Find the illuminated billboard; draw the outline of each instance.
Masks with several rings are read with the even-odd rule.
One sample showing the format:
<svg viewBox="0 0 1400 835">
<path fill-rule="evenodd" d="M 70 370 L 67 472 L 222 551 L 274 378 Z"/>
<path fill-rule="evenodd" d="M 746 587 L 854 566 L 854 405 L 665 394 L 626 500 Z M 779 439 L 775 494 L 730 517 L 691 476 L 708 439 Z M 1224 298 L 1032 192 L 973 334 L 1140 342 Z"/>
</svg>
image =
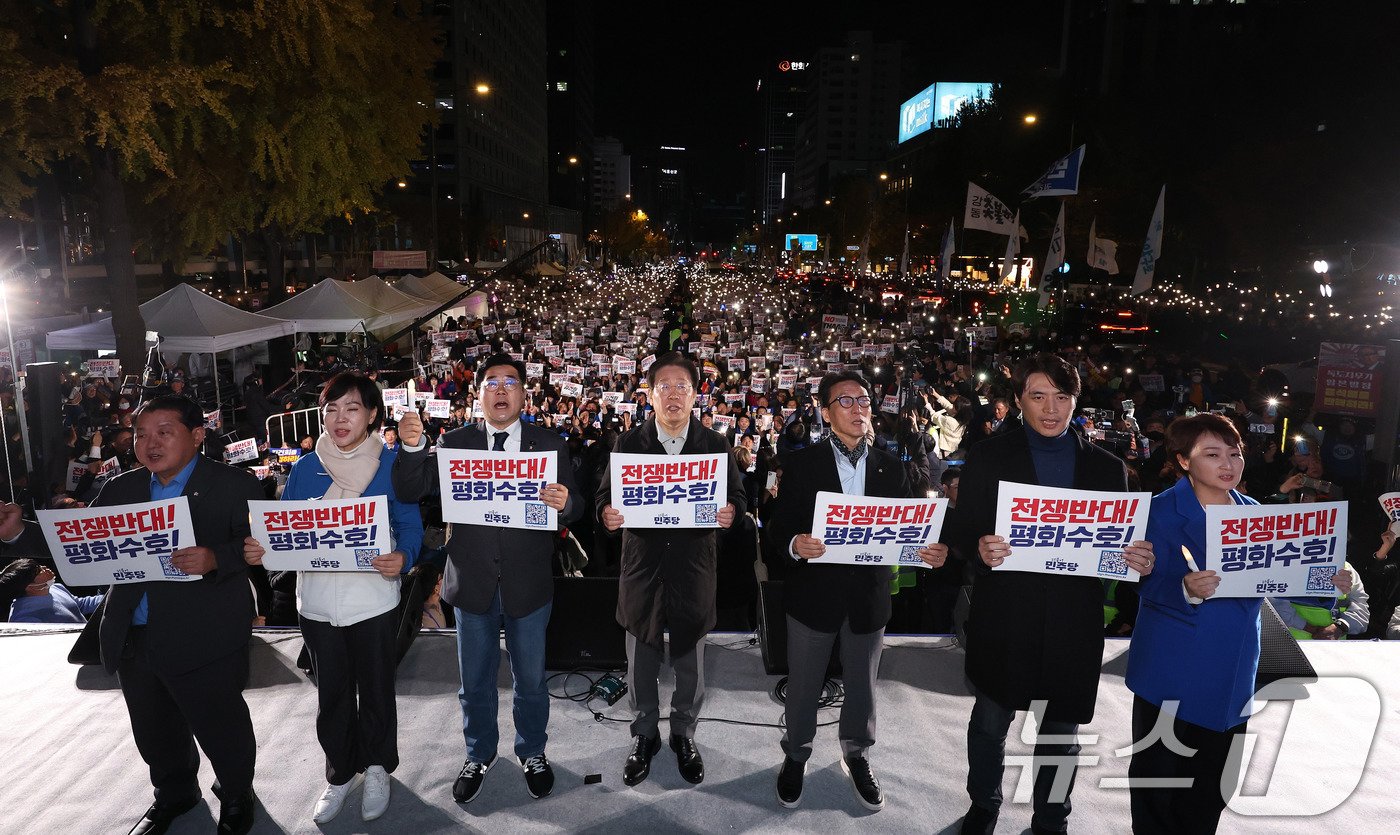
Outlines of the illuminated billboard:
<svg viewBox="0 0 1400 835">
<path fill-rule="evenodd" d="M 987 100 L 991 98 L 992 83 L 950 82 L 940 82 L 935 85 L 937 92 L 933 97 L 935 101 L 933 120 L 938 127 L 946 126 L 948 122 L 956 116 L 964 103 L 973 100 Z"/>
<path fill-rule="evenodd" d="M 902 143 L 932 128 L 936 83 L 928 87 L 903 103 L 900 108 L 898 135 L 898 142 Z"/>
<path fill-rule="evenodd" d="M 815 234 L 787 234 L 786 240 L 785 250 L 792 250 L 797 249 L 801 251 L 813 252 L 817 250 L 818 246 L 818 236 Z"/>
</svg>

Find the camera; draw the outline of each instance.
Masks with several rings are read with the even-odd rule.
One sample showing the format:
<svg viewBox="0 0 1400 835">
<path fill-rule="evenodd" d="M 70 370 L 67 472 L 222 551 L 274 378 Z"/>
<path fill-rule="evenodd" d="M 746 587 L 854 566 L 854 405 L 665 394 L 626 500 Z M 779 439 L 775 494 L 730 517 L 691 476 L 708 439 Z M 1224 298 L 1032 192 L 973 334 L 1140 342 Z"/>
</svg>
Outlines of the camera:
<svg viewBox="0 0 1400 835">
<path fill-rule="evenodd" d="M 1333 491 L 1333 486 L 1332 482 L 1324 480 L 1315 479 L 1305 476 L 1302 479 L 1302 485 L 1304 489 L 1308 489 L 1323 494 L 1329 494 Z"/>
</svg>

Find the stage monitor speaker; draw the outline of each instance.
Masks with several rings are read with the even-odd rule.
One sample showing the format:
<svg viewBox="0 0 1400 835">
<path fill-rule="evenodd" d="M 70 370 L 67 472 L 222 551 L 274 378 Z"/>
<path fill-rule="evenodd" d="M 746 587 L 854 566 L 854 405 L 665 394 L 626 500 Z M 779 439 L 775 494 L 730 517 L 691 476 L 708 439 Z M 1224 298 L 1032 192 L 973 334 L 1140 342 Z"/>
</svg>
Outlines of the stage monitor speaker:
<svg viewBox="0 0 1400 835">
<path fill-rule="evenodd" d="M 551 670 L 566 671 L 581 668 L 604 670 L 624 670 L 627 664 L 625 630 L 616 620 L 619 579 L 606 577 L 588 578 L 554 577 L 555 588 L 552 613 L 546 634 L 546 667 Z"/>
<path fill-rule="evenodd" d="M 786 614 L 783 596 L 783 581 L 759 581 L 758 635 L 762 660 L 766 675 L 788 676 L 787 634 Z M 840 678 L 842 671 L 839 653 L 839 636 L 833 644 L 831 658 L 828 664 L 827 678 Z"/>
<path fill-rule="evenodd" d="M 1271 683 L 1285 679 L 1300 679 L 1299 684 L 1315 683 L 1318 675 L 1296 640 L 1275 610 L 1271 602 L 1266 600 L 1260 613 L 1260 654 L 1255 683 L 1256 692 Z M 1300 686 L 1294 698 L 1306 698 L 1306 690 Z"/>
<path fill-rule="evenodd" d="M 49 487 L 55 484 L 62 486 L 68 460 L 64 436 L 65 430 L 61 409 L 66 393 L 62 389 L 62 364 L 54 362 L 43 362 L 26 364 L 25 400 L 28 413 L 30 439 L 37 457 L 34 462 L 37 483 L 30 486 L 34 496 L 49 496 Z"/>
</svg>

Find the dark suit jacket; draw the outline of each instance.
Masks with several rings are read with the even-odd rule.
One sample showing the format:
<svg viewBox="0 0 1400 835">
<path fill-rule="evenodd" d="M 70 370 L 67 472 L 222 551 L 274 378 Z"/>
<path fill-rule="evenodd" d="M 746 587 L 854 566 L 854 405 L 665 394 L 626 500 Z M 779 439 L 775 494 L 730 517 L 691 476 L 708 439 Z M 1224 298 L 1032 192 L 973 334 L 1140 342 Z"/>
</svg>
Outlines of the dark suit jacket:
<svg viewBox="0 0 1400 835">
<path fill-rule="evenodd" d="M 1012 428 L 971 446 L 961 477 L 958 505 L 949 516 L 947 543 L 958 548 L 977 572 L 967 624 L 966 673 L 974 685 L 1006 709 L 1027 710 L 1033 700 L 1048 699 L 1047 718 L 1083 724 L 1093 718 L 1103 651 L 1103 586 L 1099 579 L 989 569 L 978 556 L 977 539 L 994 533 L 999 481 L 1039 484 L 1028 440 L 1021 423 L 1014 420 Z M 1127 474 L 1125 462 L 1073 432 L 1077 450 L 1073 483 L 1074 489 L 1115 492 L 1127 491 Z M 1143 539 L 1146 531 L 1138 531 L 1134 538 Z"/>
<path fill-rule="evenodd" d="M 108 591 L 99 633 L 102 663 L 109 673 L 117 670 L 135 609 L 144 593 L 148 599 L 147 634 L 151 667 L 162 674 L 182 674 L 247 647 L 254 613 L 247 566 L 243 557 L 243 541 L 251 534 L 247 501 L 265 499 L 261 484 L 250 472 L 199 456 L 185 489 L 198 545 L 210 548 L 217 557 L 217 569 L 192 583 L 162 581 L 113 585 Z M 92 507 L 107 507 L 151 501 L 149 470 L 140 468 L 122 474 L 106 483 Z M 47 554 L 47 546 L 37 524 L 26 523 L 26 531 L 16 544 Z"/>
<path fill-rule="evenodd" d="M 479 525 L 453 524 L 447 546 L 449 560 L 445 569 L 442 599 L 451 605 L 474 614 L 482 614 L 491 606 L 499 587 L 504 610 L 511 617 L 524 617 L 552 600 L 553 589 L 552 562 L 557 531 L 514 529 Z M 569 490 L 569 499 L 558 517 L 561 527 L 578 520 L 582 506 L 572 462 L 563 440 L 553 432 L 522 421 L 521 426 L 521 452 L 557 452 L 558 480 Z M 439 492 L 437 454 L 425 448 L 414 453 L 400 449 L 392 473 L 393 488 L 401 500 L 412 503 Z M 444 448 L 486 450 L 488 430 L 473 424 L 445 433 L 439 445 Z"/>
<path fill-rule="evenodd" d="M 825 632 L 837 632 L 848 617 L 852 632 L 863 635 L 883 628 L 891 617 L 890 581 L 892 572 L 889 567 L 824 563 L 819 559 L 794 561 L 784 579 L 783 598 L 787 613 L 808 628 Z M 843 492 L 831 442 L 825 441 L 783 456 L 783 476 L 769 528 L 775 550 L 791 561 L 790 543 L 797 534 L 811 534 L 817 491 Z M 870 447 L 866 464 L 864 495 L 891 498 L 910 498 L 910 488 L 900 459 L 885 450 Z"/>
<path fill-rule="evenodd" d="M 663 630 L 670 629 L 672 655 L 682 655 L 699 642 L 716 623 L 715 603 L 717 575 L 717 530 L 701 528 L 669 529 L 622 529 L 621 570 L 616 620 L 642 642 L 660 649 L 663 645 Z M 614 452 L 667 455 L 657 433 L 654 416 L 619 437 Z M 729 453 L 730 445 L 724 437 L 691 419 L 681 454 Z M 727 501 L 741 513 L 746 501 L 742 478 L 732 455 L 728 455 Z M 611 458 L 596 495 L 598 513 L 611 502 Z"/>
</svg>

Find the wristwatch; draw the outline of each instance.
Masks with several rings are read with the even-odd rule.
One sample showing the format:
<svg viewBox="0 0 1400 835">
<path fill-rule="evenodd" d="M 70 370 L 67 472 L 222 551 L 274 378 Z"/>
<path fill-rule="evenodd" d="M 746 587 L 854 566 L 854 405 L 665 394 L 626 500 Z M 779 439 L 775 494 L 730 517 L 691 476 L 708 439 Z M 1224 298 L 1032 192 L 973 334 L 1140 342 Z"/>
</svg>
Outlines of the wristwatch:
<svg viewBox="0 0 1400 835">
<path fill-rule="evenodd" d="M 1349 628 L 1345 621 L 1339 618 L 1333 620 L 1333 624 L 1343 635 L 1349 635 Z"/>
</svg>

